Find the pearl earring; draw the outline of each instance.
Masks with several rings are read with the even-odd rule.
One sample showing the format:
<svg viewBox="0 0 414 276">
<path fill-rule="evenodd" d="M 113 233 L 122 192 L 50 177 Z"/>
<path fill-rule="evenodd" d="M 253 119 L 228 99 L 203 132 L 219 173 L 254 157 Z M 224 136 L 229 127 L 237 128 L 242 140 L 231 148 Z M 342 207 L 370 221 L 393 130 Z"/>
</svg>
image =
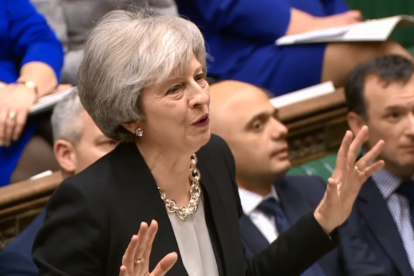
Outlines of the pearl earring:
<svg viewBox="0 0 414 276">
<path fill-rule="evenodd" d="M 136 136 L 141 137 L 143 136 L 143 129 L 140 127 L 139 127 L 136 129 L 136 133 L 135 131 Z"/>
</svg>

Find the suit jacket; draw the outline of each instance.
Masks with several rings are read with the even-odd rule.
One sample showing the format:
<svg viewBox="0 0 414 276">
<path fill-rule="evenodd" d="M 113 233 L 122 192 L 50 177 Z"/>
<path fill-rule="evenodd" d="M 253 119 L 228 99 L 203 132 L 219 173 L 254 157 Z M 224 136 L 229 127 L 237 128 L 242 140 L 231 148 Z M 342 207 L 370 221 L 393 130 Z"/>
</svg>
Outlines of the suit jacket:
<svg viewBox="0 0 414 276">
<path fill-rule="evenodd" d="M 344 225 L 338 228 L 338 232 L 341 242 L 341 246 L 327 254 L 318 261 L 326 276 L 342 276 L 340 275 L 360 276 L 385 275 L 383 270 L 379 269 L 373 265 L 368 265 L 372 259 L 372 255 L 366 245 L 361 245 L 359 240 L 352 236 L 348 223 L 347 221 Z M 282 206 L 286 216 L 291 224 L 295 223 L 305 214 L 315 210 L 319 203 L 322 199 L 326 190 L 326 182 L 319 177 L 315 176 L 286 176 L 275 183 L 275 187 Z M 249 217 L 244 215 L 240 220 L 242 240 L 245 246 L 246 252 L 246 256 L 249 258 L 265 249 L 269 244 L 266 239 L 260 231 L 254 224 Z"/>
<path fill-rule="evenodd" d="M 0 275 L 5 276 L 37 276 L 39 272 L 37 267 L 33 261 L 31 251 L 32 253 L 32 246 L 38 231 L 42 225 L 46 213 L 44 209 L 29 226 L 6 246 L 0 253 Z"/>
<path fill-rule="evenodd" d="M 370 261 L 369 265 L 380 267 L 388 276 L 414 276 L 414 274 L 409 262 L 404 246 L 396 225 L 385 200 L 376 185 L 373 179 L 369 178 L 362 188 L 355 204 L 353 212 L 349 220 L 351 226 L 354 232 L 354 236 L 361 239 L 361 243 L 366 243 L 374 256 Z"/>
<path fill-rule="evenodd" d="M 176 251 L 179 255 L 179 249 L 164 205 L 151 172 L 134 143 L 121 143 L 116 149 L 79 174 L 64 181 L 58 188 L 47 204 L 45 222 L 38 234 L 33 247 L 33 257 L 40 270 L 40 275 L 112 275 L 118 275 L 122 257 L 133 235 L 137 233 L 141 222 L 150 222 L 153 218 L 159 222 L 159 230 L 154 242 L 150 259 L 150 271 L 168 253 Z M 221 138 L 213 135 L 208 143 L 197 152 L 199 169 L 202 176 L 201 182 L 204 199 L 205 217 L 217 263 L 220 276 L 266 275 L 299 275 L 317 260 L 335 247 L 336 231 L 329 237 L 325 234 L 311 212 L 303 217 L 268 248 L 250 261 L 246 261 L 240 235 L 239 222 L 242 211 L 235 178 L 235 163 L 229 147 Z M 180 258 L 167 275 L 176 276 L 188 275 Z"/>
</svg>

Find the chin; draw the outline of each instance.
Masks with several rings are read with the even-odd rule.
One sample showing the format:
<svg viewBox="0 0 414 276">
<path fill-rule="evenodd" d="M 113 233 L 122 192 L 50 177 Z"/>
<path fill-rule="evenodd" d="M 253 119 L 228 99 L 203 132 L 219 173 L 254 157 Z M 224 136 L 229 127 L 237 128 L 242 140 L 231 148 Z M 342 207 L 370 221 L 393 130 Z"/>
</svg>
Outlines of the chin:
<svg viewBox="0 0 414 276">
<path fill-rule="evenodd" d="M 205 146 L 209 141 L 211 137 L 211 134 L 209 130 L 208 132 L 200 134 L 195 137 L 192 137 L 190 142 L 189 144 L 193 145 L 190 147 L 194 148 L 194 152 L 198 151 L 201 147 Z"/>
<path fill-rule="evenodd" d="M 277 160 L 274 167 L 274 172 L 279 175 L 282 175 L 286 173 L 290 170 L 291 166 L 291 164 L 289 160 L 282 160 L 284 161 Z"/>
</svg>

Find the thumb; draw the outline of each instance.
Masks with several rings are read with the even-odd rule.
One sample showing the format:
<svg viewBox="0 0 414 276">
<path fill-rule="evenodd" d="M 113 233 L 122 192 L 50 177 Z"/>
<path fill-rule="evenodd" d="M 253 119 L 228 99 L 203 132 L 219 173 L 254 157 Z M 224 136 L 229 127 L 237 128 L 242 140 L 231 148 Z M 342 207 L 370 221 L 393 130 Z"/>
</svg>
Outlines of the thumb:
<svg viewBox="0 0 414 276">
<path fill-rule="evenodd" d="M 347 12 L 346 11 L 347 16 L 351 17 L 359 21 L 362 21 L 363 19 L 362 13 L 358 10 L 351 10 Z"/>
</svg>

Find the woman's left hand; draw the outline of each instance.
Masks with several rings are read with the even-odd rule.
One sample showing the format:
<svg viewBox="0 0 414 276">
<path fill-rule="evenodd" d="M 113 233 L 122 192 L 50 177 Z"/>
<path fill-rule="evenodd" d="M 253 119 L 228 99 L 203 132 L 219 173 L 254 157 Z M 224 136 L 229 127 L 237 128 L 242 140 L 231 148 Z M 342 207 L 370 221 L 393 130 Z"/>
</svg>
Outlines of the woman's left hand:
<svg viewBox="0 0 414 276">
<path fill-rule="evenodd" d="M 32 107 L 36 100 L 36 95 L 34 90 L 27 88 L 23 85 L 19 84 L 11 84 L 0 88 L 0 146 L 9 146 L 12 140 L 16 140 L 20 137 L 26 122 L 27 117 L 31 107 Z"/>
<path fill-rule="evenodd" d="M 384 160 L 374 162 L 377 156 L 381 153 L 384 143 L 381 139 L 375 146 L 356 162 L 358 152 L 368 138 L 368 127 L 364 126 L 353 140 L 353 134 L 349 131 L 346 133 L 339 150 L 335 169 L 331 177 L 328 181 L 328 186 L 324 197 L 315 211 L 314 216 L 326 233 L 330 233 L 336 228 L 345 222 L 350 215 L 355 201 L 362 186 L 373 173 L 384 166 Z"/>
</svg>

